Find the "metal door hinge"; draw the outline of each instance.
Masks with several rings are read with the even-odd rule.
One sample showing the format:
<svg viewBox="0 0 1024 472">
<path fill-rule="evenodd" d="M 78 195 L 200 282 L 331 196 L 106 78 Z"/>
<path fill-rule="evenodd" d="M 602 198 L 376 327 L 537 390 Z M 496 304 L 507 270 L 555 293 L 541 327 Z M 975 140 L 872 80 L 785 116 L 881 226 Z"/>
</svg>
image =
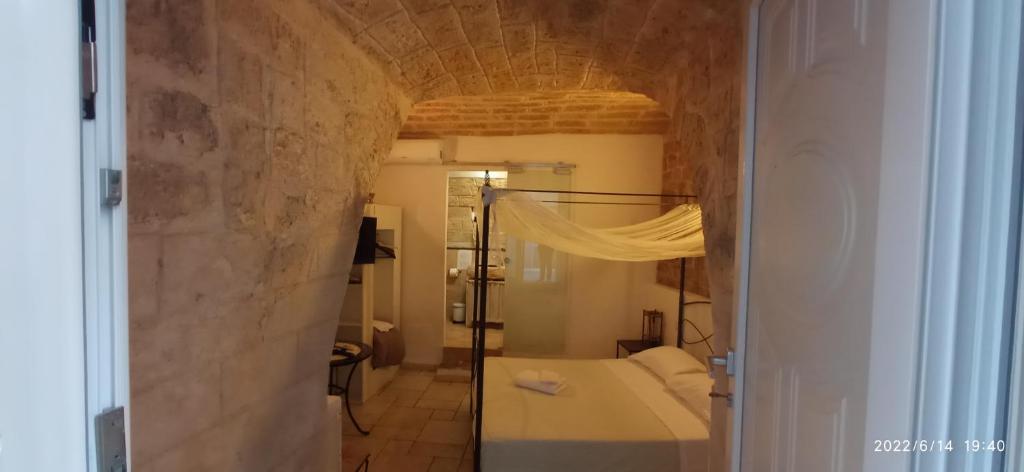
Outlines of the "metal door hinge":
<svg viewBox="0 0 1024 472">
<path fill-rule="evenodd" d="M 96 47 L 96 25 L 95 0 L 81 0 L 81 89 L 83 112 L 83 119 L 90 120 L 95 119 L 96 111 L 96 96 L 98 89 L 98 69 Z"/>
<path fill-rule="evenodd" d="M 96 435 L 98 470 L 102 472 L 127 472 L 128 468 L 127 461 L 127 453 L 125 435 L 124 407 L 116 407 L 96 416 Z"/>
<path fill-rule="evenodd" d="M 711 391 L 708 396 L 712 398 L 712 399 L 717 398 L 722 398 L 726 399 L 727 406 L 731 408 L 734 404 L 734 398 L 732 393 L 720 393 L 715 391 Z"/>
<path fill-rule="evenodd" d="M 101 199 L 104 206 L 111 207 L 117 206 L 121 203 L 123 194 L 123 184 L 122 171 L 113 169 L 101 169 L 100 182 Z"/>
<path fill-rule="evenodd" d="M 707 357 L 708 367 L 709 367 L 708 372 L 709 376 L 714 377 L 714 366 L 724 366 L 726 371 L 726 375 L 731 377 L 735 375 L 736 366 L 735 365 L 735 353 L 730 348 L 725 355 L 709 356 Z"/>
</svg>

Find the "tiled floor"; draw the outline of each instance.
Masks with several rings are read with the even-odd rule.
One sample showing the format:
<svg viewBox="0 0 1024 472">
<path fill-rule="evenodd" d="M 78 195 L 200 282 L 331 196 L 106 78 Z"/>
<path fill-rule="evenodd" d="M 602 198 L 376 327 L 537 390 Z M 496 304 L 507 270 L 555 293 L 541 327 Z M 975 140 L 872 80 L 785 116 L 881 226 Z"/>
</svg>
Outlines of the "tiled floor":
<svg viewBox="0 0 1024 472">
<path fill-rule="evenodd" d="M 459 347 L 470 348 L 472 344 L 472 329 L 463 324 L 459 324 L 450 322 L 445 323 L 446 328 L 444 345 L 447 347 Z M 493 349 L 500 350 L 503 345 L 503 330 L 499 329 L 487 329 L 485 344 L 487 349 Z"/>
<path fill-rule="evenodd" d="M 435 381 L 433 372 L 402 370 L 388 387 L 362 405 L 353 405 L 353 414 L 364 429 L 371 429 L 368 436 L 359 435 L 344 413 L 342 454 L 343 470 L 353 472 L 365 456 L 370 455 L 370 471 L 375 472 L 400 471 L 404 472 L 469 471 L 473 469 L 471 438 L 471 420 L 469 400 L 469 384 Z"/>
</svg>

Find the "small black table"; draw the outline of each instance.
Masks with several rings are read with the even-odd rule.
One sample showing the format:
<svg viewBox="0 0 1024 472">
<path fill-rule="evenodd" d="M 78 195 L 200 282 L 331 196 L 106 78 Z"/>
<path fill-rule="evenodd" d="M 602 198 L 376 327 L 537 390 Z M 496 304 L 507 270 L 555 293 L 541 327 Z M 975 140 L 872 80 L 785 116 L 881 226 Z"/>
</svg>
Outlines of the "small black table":
<svg viewBox="0 0 1024 472">
<path fill-rule="evenodd" d="M 329 368 L 329 376 L 328 395 L 343 395 L 345 399 L 345 405 L 348 416 L 357 430 L 364 435 L 368 435 L 369 431 L 364 430 L 355 419 L 351 411 L 349 390 L 353 375 L 361 362 L 372 356 L 372 348 L 363 342 L 336 342 L 333 350 Z M 343 366 L 351 366 L 344 387 L 339 386 L 336 377 L 336 369 Z M 345 348 L 346 345 L 355 346 L 359 350 L 353 351 Z"/>
<path fill-rule="evenodd" d="M 619 353 L 620 349 L 625 350 L 628 355 L 658 346 L 661 344 L 642 340 L 625 340 L 621 339 L 617 340 L 616 351 L 616 358 L 620 358 Z"/>
</svg>

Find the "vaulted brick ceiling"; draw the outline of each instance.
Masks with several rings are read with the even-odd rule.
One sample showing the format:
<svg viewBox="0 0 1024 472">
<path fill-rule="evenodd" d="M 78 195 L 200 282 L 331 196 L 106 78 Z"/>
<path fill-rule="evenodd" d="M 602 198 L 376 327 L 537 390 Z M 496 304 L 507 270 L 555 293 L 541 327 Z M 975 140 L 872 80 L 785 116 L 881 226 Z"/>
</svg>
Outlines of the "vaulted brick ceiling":
<svg viewBox="0 0 1024 472">
<path fill-rule="evenodd" d="M 447 136 L 501 136 L 560 133 L 571 134 L 664 134 L 668 124 L 668 116 L 657 102 L 643 95 L 627 92 L 578 90 L 565 91 L 518 92 L 483 96 L 462 96 L 424 101 L 415 105 L 401 129 L 400 138 L 431 138 Z"/>
<path fill-rule="evenodd" d="M 682 56 L 701 47 L 702 33 L 734 8 L 735 0 L 326 0 L 335 2 L 331 10 L 338 21 L 354 36 L 357 45 L 380 61 L 416 101 L 452 96 L 486 95 L 521 91 L 597 89 L 648 92 L 659 74 Z"/>
</svg>

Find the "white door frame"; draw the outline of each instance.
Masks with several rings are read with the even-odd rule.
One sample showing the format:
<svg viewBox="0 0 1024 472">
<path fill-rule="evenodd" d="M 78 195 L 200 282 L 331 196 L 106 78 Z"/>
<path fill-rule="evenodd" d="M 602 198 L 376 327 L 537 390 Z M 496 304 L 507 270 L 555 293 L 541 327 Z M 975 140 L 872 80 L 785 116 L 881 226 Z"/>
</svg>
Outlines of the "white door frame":
<svg viewBox="0 0 1024 472">
<path fill-rule="evenodd" d="M 966 453 L 962 440 L 987 441 L 1004 437 L 1006 424 L 1010 343 L 1014 313 L 1016 252 L 1019 235 L 1020 163 L 1019 76 L 1022 4 L 1020 0 L 957 1 L 947 0 L 938 5 L 935 103 L 931 160 L 928 270 L 924 273 L 923 314 L 920 330 L 916 408 L 914 428 L 915 439 L 947 438 L 959 443 L 952 454 L 922 454 L 912 457 L 912 470 L 941 472 L 946 471 L 999 470 L 1003 465 L 1002 454 Z"/>
<path fill-rule="evenodd" d="M 125 439 L 130 461 L 130 435 L 129 340 L 127 254 L 127 194 L 117 206 L 105 206 L 101 200 L 100 175 L 102 169 L 122 170 L 122 177 L 126 172 L 126 152 L 125 13 L 124 0 L 95 0 L 96 18 L 97 78 L 96 119 L 82 121 L 82 167 L 85 310 L 86 364 L 89 471 L 96 472 L 97 463 L 94 418 L 112 408 L 125 407 Z"/>
<path fill-rule="evenodd" d="M 876 453 L 865 447 L 865 470 L 994 470 L 1002 465 L 998 454 L 966 454 L 961 439 L 989 439 L 1003 428 L 998 419 L 1007 417 L 1006 379 L 1012 326 L 1020 208 L 1020 149 L 1019 84 L 1021 0 L 922 0 L 913 2 L 890 2 L 884 119 L 883 156 L 912 156 L 904 159 L 884 159 L 879 200 L 896 202 L 880 212 L 876 259 L 904 261 L 901 272 L 876 273 L 875 280 L 866 442 L 876 439 L 917 439 L 954 440 L 955 453 L 908 454 Z M 758 1 L 754 1 L 750 14 L 740 173 L 735 302 L 737 363 L 730 455 L 731 469 L 738 472 L 740 463 L 743 381 L 749 261 L 757 50 Z M 1017 452 L 1009 456 L 1009 470 L 1019 470 L 1024 439 L 1024 410 L 1011 401 L 1010 438 Z M 894 290 L 921 294 L 917 300 L 899 305 L 889 302 Z M 1024 389 L 1024 371 L 1015 364 L 1014 397 L 1019 400 Z M 1024 361 L 1024 323 L 1017 323 L 1018 362 Z M 926 240 L 928 249 L 922 254 L 901 252 L 900 247 L 915 247 Z"/>
</svg>

